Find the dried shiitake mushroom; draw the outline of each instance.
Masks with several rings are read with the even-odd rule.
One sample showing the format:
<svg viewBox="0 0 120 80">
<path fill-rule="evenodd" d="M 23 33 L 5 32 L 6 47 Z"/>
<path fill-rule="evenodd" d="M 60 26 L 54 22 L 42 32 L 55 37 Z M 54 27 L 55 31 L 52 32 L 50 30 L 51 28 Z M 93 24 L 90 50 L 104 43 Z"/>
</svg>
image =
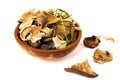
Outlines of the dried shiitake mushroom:
<svg viewBox="0 0 120 80">
<path fill-rule="evenodd" d="M 102 38 L 106 40 L 111 40 L 114 44 L 114 38 L 104 35 L 100 35 L 96 36 L 94 35 L 90 37 L 85 37 L 83 41 L 84 45 L 89 48 L 94 48 L 99 45 L 100 41 L 101 42 L 100 38 Z"/>
<path fill-rule="evenodd" d="M 84 38 L 84 44 L 85 46 L 90 48 L 94 48 L 99 45 L 100 41 L 100 40 L 97 36 L 93 35 L 94 36 Z"/>
<path fill-rule="evenodd" d="M 97 77 L 98 75 L 98 74 L 94 72 L 88 62 L 88 60 L 85 61 L 81 63 L 77 63 L 69 68 L 64 68 L 65 71 L 75 73 L 88 77 Z"/>
<path fill-rule="evenodd" d="M 109 62 L 113 60 L 113 56 L 112 53 L 106 50 L 104 50 L 96 49 L 93 56 L 93 60 L 98 63 L 101 64 L 107 62 Z"/>
</svg>

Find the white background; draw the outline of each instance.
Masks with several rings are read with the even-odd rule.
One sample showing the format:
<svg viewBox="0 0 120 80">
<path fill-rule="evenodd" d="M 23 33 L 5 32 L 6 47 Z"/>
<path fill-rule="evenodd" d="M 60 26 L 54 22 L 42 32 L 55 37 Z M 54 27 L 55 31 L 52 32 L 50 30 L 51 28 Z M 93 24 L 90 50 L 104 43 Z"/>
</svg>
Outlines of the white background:
<svg viewBox="0 0 120 80">
<path fill-rule="evenodd" d="M 119 31 L 120 23 L 120 4 L 119 0 L 58 0 L 8 0 L 4 0 L 0 1 L 0 53 L 0 80 L 115 80 L 115 79 L 119 80 L 120 78 L 119 73 L 120 75 L 120 48 L 119 50 L 120 42 L 120 29 Z M 36 8 L 41 10 L 54 9 L 59 8 L 67 10 L 71 15 L 72 13 L 72 18 L 77 21 L 80 25 L 82 29 L 83 33 L 82 38 L 77 48 L 70 54 L 65 57 L 55 60 L 48 61 L 39 59 L 32 56 L 23 51 L 20 46 L 19 46 L 15 40 L 14 35 L 14 30 L 17 24 L 17 20 L 18 20 L 20 15 L 25 11 L 32 8 Z M 101 64 L 94 63 L 92 57 L 94 52 L 96 48 L 95 49 L 91 49 L 84 47 L 83 43 L 83 39 L 87 36 L 96 35 L 100 35 L 98 34 L 107 35 L 113 37 L 115 40 L 114 45 L 111 41 L 107 41 L 103 39 L 102 40 L 100 44 L 97 48 L 99 48 L 107 50 L 113 52 L 113 61 L 107 63 Z M 64 71 L 64 68 L 72 65 L 78 62 L 81 62 L 85 60 L 88 59 L 89 63 L 95 72 L 99 74 L 99 76 L 95 78 L 87 78 L 83 76 L 70 73 Z"/>
</svg>

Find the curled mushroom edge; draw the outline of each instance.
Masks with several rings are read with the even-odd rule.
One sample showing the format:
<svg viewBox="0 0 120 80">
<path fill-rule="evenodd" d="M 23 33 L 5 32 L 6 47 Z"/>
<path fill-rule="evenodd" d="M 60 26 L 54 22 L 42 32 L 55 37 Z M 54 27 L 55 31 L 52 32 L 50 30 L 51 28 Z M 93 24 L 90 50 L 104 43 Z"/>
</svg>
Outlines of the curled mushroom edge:
<svg viewBox="0 0 120 80">
<path fill-rule="evenodd" d="M 106 62 L 109 62 L 113 60 L 113 56 L 112 52 L 110 52 L 106 50 L 102 50 L 98 48 L 97 48 L 94 53 L 93 58 L 94 62 L 96 62 L 100 64 L 102 64 Z"/>
</svg>

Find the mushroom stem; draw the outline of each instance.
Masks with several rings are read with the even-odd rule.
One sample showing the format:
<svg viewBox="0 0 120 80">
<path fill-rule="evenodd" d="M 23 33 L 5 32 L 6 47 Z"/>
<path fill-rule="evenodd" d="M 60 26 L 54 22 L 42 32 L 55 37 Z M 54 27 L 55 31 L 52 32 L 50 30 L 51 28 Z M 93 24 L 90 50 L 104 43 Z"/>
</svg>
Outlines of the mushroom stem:
<svg viewBox="0 0 120 80">
<path fill-rule="evenodd" d="M 99 35 L 96 37 L 101 38 L 102 36 L 103 39 L 110 40 L 114 43 L 114 38 L 113 38 L 109 36 L 103 35 Z"/>
</svg>

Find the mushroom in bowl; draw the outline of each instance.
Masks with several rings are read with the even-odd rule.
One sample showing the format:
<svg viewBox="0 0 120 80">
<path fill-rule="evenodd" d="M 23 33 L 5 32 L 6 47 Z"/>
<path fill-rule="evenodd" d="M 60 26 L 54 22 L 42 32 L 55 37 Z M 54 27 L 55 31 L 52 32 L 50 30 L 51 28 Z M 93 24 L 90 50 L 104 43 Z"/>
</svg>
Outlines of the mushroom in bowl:
<svg viewBox="0 0 120 80">
<path fill-rule="evenodd" d="M 39 11 L 41 10 L 31 9 L 33 10 L 29 10 L 23 13 L 18 21 L 18 24 L 16 28 L 15 27 L 14 35 L 16 40 L 21 47 L 31 54 L 38 57 L 45 59 L 50 59 L 62 57 L 68 54 L 75 49 L 80 41 L 82 35 L 82 31 L 81 28 L 78 23 L 71 18 L 71 15 L 67 14 L 69 13 L 64 10 L 60 9 L 52 10 L 54 9 L 44 10 Z"/>
</svg>

